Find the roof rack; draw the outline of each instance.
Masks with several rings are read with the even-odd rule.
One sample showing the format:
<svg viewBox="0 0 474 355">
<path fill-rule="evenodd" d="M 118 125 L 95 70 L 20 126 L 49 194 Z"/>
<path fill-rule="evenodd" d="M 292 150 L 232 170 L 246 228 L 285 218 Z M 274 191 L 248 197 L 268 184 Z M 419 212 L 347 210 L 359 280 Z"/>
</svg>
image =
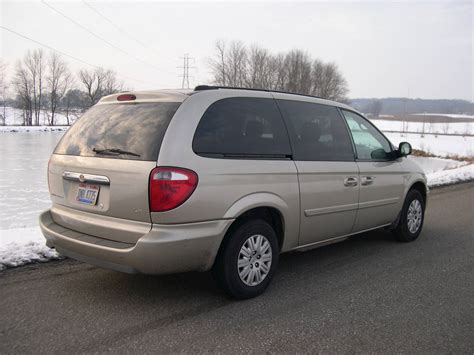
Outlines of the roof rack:
<svg viewBox="0 0 474 355">
<path fill-rule="evenodd" d="M 206 85 L 199 85 L 194 88 L 194 91 L 215 90 L 220 89 L 245 90 L 254 91 L 260 91 L 276 93 L 290 94 L 294 95 L 323 99 L 322 97 L 315 96 L 313 95 L 303 94 L 285 91 L 266 89 L 249 88 L 241 87 L 222 86 Z"/>
</svg>

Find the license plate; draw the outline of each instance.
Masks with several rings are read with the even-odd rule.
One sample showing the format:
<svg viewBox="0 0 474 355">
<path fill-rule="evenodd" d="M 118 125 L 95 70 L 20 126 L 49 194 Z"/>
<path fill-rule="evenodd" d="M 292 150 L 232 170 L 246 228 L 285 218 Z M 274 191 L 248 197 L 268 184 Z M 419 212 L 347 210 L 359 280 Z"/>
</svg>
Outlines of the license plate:
<svg viewBox="0 0 474 355">
<path fill-rule="evenodd" d="M 93 206 L 96 204 L 99 192 L 100 187 L 97 185 L 95 185 L 80 183 L 78 187 L 76 198 L 76 201 L 80 203 Z"/>
</svg>

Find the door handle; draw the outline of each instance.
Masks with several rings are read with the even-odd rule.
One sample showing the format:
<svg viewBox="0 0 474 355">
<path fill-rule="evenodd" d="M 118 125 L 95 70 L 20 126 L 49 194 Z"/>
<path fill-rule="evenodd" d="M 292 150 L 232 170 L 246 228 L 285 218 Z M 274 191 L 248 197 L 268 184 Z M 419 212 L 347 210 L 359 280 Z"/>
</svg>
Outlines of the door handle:
<svg viewBox="0 0 474 355">
<path fill-rule="evenodd" d="M 361 178 L 361 185 L 367 186 L 365 185 L 371 185 L 374 181 L 374 177 L 370 176 L 365 176 Z"/>
<path fill-rule="evenodd" d="M 344 185 L 347 186 L 357 186 L 358 184 L 358 179 L 355 177 L 346 177 L 344 180 Z"/>
</svg>

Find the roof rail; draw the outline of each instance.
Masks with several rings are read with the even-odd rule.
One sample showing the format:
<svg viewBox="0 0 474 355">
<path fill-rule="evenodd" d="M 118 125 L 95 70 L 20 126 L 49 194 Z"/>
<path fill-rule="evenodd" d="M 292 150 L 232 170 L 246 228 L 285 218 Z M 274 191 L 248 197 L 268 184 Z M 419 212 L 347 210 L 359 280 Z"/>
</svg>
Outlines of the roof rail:
<svg viewBox="0 0 474 355">
<path fill-rule="evenodd" d="M 251 88 L 239 87 L 224 86 L 204 85 L 199 85 L 194 88 L 194 91 L 215 90 L 220 89 L 245 90 L 254 91 L 262 91 L 266 92 L 279 93 L 296 95 L 315 98 L 322 99 L 324 98 L 312 95 L 304 94 L 303 94 L 285 91 L 266 89 Z"/>
</svg>

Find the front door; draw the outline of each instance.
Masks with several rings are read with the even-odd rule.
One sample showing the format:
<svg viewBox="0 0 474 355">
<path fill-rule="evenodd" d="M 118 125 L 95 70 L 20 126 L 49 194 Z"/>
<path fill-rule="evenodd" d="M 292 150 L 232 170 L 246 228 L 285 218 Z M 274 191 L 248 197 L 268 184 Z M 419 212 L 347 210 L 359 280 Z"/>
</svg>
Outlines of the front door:
<svg viewBox="0 0 474 355">
<path fill-rule="evenodd" d="M 359 191 L 358 176 L 358 167 L 355 161 L 351 140 L 345 124 L 336 107 L 302 101 L 278 99 L 278 94 L 275 94 L 278 104 L 287 124 L 293 151 L 293 157 L 298 173 L 300 193 L 300 230 L 299 245 L 302 246 L 348 234 L 352 231 L 357 212 Z"/>
<path fill-rule="evenodd" d="M 394 157 L 392 145 L 369 121 L 354 112 L 342 110 L 352 136 L 355 147 L 359 172 L 360 191 L 359 198 L 359 208 L 353 232 L 357 232 L 392 223 L 396 218 L 403 204 L 403 175 L 400 163 Z"/>
</svg>

